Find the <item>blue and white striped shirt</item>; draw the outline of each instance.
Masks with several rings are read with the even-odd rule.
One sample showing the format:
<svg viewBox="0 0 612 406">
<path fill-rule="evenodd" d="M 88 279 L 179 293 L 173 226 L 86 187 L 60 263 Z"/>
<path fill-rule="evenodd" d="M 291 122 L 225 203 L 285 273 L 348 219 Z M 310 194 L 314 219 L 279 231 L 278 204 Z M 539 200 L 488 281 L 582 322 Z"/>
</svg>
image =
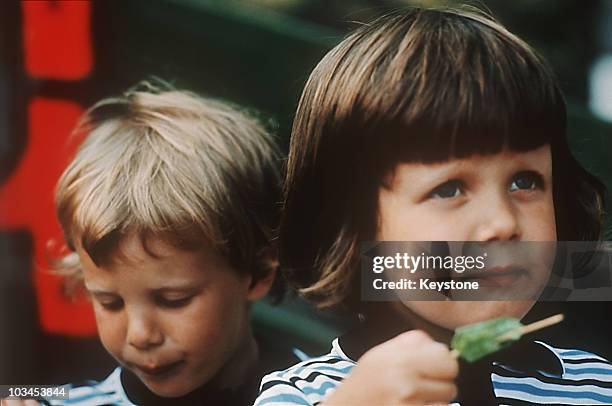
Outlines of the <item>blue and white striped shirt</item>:
<svg viewBox="0 0 612 406">
<path fill-rule="evenodd" d="M 570 349 L 560 349 L 538 342 L 557 357 L 562 368 L 562 372 L 560 376 L 540 372 L 528 374 L 500 364 L 492 365 L 491 382 L 496 400 L 503 405 L 553 404 L 574 405 L 612 405 L 612 365 L 608 360 L 588 352 Z M 260 394 L 255 402 L 255 406 L 301 405 L 309 406 L 319 404 L 336 389 L 356 364 L 341 348 L 338 339 L 334 339 L 330 353 L 326 355 L 301 362 L 285 370 L 274 372 L 265 376 L 260 384 Z"/>
<path fill-rule="evenodd" d="M 52 405 L 73 406 L 89 406 L 112 405 L 135 406 L 129 399 L 121 383 L 121 367 L 117 367 L 106 379 L 100 382 L 91 381 L 83 385 L 76 386 L 74 385 L 69 386 L 69 400 L 47 400 L 46 404 Z"/>
</svg>

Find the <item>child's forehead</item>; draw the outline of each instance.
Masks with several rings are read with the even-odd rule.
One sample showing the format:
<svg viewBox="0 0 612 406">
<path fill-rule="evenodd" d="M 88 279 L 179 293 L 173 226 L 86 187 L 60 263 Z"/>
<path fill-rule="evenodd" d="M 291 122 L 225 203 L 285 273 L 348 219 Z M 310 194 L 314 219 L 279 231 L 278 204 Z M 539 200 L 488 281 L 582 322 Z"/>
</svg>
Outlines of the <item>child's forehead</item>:
<svg viewBox="0 0 612 406">
<path fill-rule="evenodd" d="M 213 249 L 203 242 L 197 250 L 180 248 L 180 237 L 155 235 L 150 233 L 129 232 L 109 242 L 102 239 L 89 250 L 85 250 L 81 244 L 77 242 L 77 250 L 81 256 L 87 256 L 89 260 L 98 266 L 110 269 L 128 267 L 136 267 L 146 264 L 157 264 L 170 263 L 177 258 L 190 257 L 193 262 L 201 261 L 204 253 Z"/>
<path fill-rule="evenodd" d="M 146 235 L 139 235 L 135 233 L 130 233 L 119 241 L 117 249 L 125 255 L 133 259 L 145 258 L 147 257 L 162 258 L 171 256 L 177 254 L 177 248 L 169 244 L 168 240 L 156 236 Z"/>
</svg>

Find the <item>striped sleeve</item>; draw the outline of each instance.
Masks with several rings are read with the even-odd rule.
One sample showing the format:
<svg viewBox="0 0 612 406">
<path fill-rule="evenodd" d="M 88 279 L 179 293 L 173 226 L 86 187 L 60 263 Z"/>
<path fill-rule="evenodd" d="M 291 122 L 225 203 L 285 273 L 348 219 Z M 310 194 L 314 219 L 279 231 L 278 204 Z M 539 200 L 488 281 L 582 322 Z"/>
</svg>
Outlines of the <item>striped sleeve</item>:
<svg viewBox="0 0 612 406">
<path fill-rule="evenodd" d="M 280 378 L 278 373 L 272 373 L 263 378 L 260 389 L 260 393 L 253 406 L 272 406 L 292 404 L 297 405 L 313 405 L 307 399 L 305 394 L 289 381 Z"/>
<path fill-rule="evenodd" d="M 588 352 L 577 350 L 556 349 L 541 343 L 557 354 L 563 364 L 563 372 L 561 376 L 550 376 L 543 374 L 537 374 L 529 376 L 507 368 L 498 368 L 491 376 L 496 396 L 503 404 L 514 405 L 539 404 L 588 405 L 612 405 L 612 364 L 603 358 Z"/>
<path fill-rule="evenodd" d="M 65 400 L 59 400 L 47 399 L 46 404 L 54 406 L 89 406 L 110 405 L 133 406 L 127 397 L 122 387 L 120 378 L 121 368 L 117 367 L 103 382 L 98 382 L 90 381 L 81 385 L 69 385 L 69 399 Z"/>
<path fill-rule="evenodd" d="M 330 395 L 354 367 L 355 362 L 330 355 L 316 358 L 297 364 L 289 369 L 268 374 L 263 378 L 260 388 L 260 394 L 253 405 L 257 406 L 301 405 L 315 405 L 321 402 Z"/>
</svg>

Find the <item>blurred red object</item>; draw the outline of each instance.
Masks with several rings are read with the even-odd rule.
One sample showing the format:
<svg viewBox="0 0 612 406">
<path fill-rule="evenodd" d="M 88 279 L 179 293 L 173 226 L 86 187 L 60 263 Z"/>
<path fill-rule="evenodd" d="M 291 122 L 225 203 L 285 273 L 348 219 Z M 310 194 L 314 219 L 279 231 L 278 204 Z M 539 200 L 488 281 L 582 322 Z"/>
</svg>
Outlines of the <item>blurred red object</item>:
<svg viewBox="0 0 612 406">
<path fill-rule="evenodd" d="M 68 139 L 83 110 L 76 101 L 35 96 L 27 102 L 27 134 L 18 134 L 26 139 L 26 147 L 16 166 L 0 189 L 0 229 L 25 229 L 30 233 L 33 245 L 32 274 L 37 296 L 38 318 L 42 330 L 47 333 L 76 336 L 93 336 L 96 332 L 94 317 L 90 304 L 82 298 L 73 302 L 64 296 L 61 279 L 49 272 L 50 268 L 48 244 L 49 240 L 62 241 L 61 229 L 55 217 L 53 193 L 56 182 L 74 152 L 77 143 L 68 144 Z M 73 83 L 83 79 L 92 71 L 91 4 L 87 1 L 33 1 L 21 2 L 23 23 L 23 51 L 26 72 L 31 79 L 58 80 Z"/>
<path fill-rule="evenodd" d="M 91 5 L 89 1 L 26 1 L 21 3 L 23 18 L 24 55 L 26 71 L 29 75 L 36 78 L 47 78 L 67 80 L 83 79 L 91 72 L 93 64 L 93 54 L 90 37 L 90 21 Z"/>
<path fill-rule="evenodd" d="M 95 325 L 90 305 L 82 299 L 75 302 L 68 300 L 62 293 L 61 279 L 49 272 L 48 244 L 49 240 L 61 240 L 61 231 L 54 213 L 53 191 L 56 182 L 74 152 L 74 146 L 69 150 L 67 140 L 78 119 L 82 113 L 81 107 L 72 101 L 36 98 L 30 102 L 28 114 L 29 133 L 28 146 L 20 162 L 0 191 L 0 228 L 27 228 L 32 236 L 34 247 L 33 269 L 34 281 L 37 293 L 39 320 L 44 332 L 81 336 L 89 336 L 95 334 Z"/>
</svg>

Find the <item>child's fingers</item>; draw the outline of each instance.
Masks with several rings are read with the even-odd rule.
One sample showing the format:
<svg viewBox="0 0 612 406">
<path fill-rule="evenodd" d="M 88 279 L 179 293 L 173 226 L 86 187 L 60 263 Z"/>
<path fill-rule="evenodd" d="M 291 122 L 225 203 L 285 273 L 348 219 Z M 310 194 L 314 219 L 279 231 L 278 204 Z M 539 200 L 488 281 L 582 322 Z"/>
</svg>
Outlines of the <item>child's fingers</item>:
<svg viewBox="0 0 612 406">
<path fill-rule="evenodd" d="M 397 342 L 406 344 L 423 342 L 431 340 L 430 336 L 425 332 L 421 330 L 409 330 L 411 331 L 404 332 L 400 334 L 388 341 L 389 342 Z"/>
<path fill-rule="evenodd" d="M 422 376 L 434 379 L 447 380 L 451 380 L 455 379 L 459 371 L 459 366 L 458 362 L 452 355 L 448 347 L 444 344 L 435 341 L 424 332 L 419 330 L 413 330 L 399 335 L 391 341 L 401 347 L 397 350 L 397 354 L 406 354 L 410 359 L 406 361 L 413 365 L 421 365 L 424 367 L 419 369 Z M 406 351 L 409 348 L 410 352 Z"/>
<path fill-rule="evenodd" d="M 448 348 L 444 344 L 438 343 L 432 343 L 425 348 L 418 354 L 430 367 L 423 370 L 422 375 L 429 378 L 444 380 L 452 380 L 456 378 L 459 372 L 459 363 L 452 355 Z"/>
<path fill-rule="evenodd" d="M 447 381 L 425 380 L 421 380 L 418 384 L 418 392 L 414 398 L 422 400 L 424 403 L 429 404 L 449 403 L 455 399 L 457 395 L 457 388 L 455 384 Z"/>
<path fill-rule="evenodd" d="M 424 402 L 428 404 L 431 403 L 439 403 L 444 402 L 449 403 L 453 401 L 456 397 L 458 393 L 457 388 L 455 384 L 446 382 L 438 381 L 427 381 L 423 383 L 423 393 L 422 397 Z"/>
</svg>

